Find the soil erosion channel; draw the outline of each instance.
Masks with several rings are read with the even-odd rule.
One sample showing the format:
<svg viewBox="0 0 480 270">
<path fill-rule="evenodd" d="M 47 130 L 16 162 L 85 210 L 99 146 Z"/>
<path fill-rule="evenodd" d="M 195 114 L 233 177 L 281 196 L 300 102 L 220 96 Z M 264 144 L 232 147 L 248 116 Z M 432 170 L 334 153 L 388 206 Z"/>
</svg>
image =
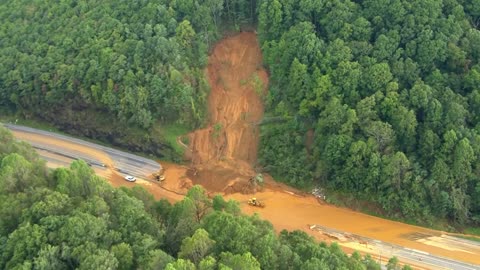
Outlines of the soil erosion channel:
<svg viewBox="0 0 480 270">
<path fill-rule="evenodd" d="M 181 169 L 178 165 L 166 166 L 167 180 L 165 184 L 173 188 L 187 188 L 193 184 L 201 184 L 210 192 L 223 194 L 227 199 L 232 198 L 241 202 L 243 211 L 247 213 L 258 212 L 260 216 L 269 220 L 277 230 L 286 229 L 291 230 L 298 229 L 303 230 L 322 240 L 328 240 L 329 237 L 309 230 L 308 224 L 321 224 L 325 226 L 373 238 L 438 255 L 478 264 L 480 263 L 480 247 L 471 247 L 464 249 L 452 249 L 448 241 L 432 244 L 426 241 L 432 237 L 441 237 L 441 232 L 382 219 L 340 208 L 318 203 L 313 196 L 306 195 L 280 184 L 275 183 L 270 176 L 265 175 L 266 184 L 264 189 L 254 196 L 265 202 L 266 207 L 262 209 L 248 206 L 246 202 L 255 191 L 249 184 L 249 179 L 256 174 L 255 167 L 259 138 L 259 128 L 257 124 L 263 117 L 262 97 L 266 94 L 268 83 L 267 73 L 263 68 L 260 48 L 255 33 L 242 33 L 222 40 L 216 45 L 210 57 L 206 71 L 211 88 L 208 100 L 210 118 L 207 127 L 188 134 L 189 142 L 185 157 L 191 161 L 189 169 Z M 342 246 L 373 253 L 374 251 L 359 245 L 353 246 L 343 242 Z M 416 238 L 411 235 L 422 235 Z"/>
<path fill-rule="evenodd" d="M 461 242 L 444 237 L 442 232 L 423 228 L 379 218 L 318 202 L 313 196 L 303 194 L 282 184 L 275 183 L 270 176 L 265 175 L 266 185 L 261 191 L 253 195 L 254 190 L 248 188 L 248 180 L 256 173 L 254 169 L 257 156 L 259 133 L 257 122 L 261 120 L 263 113 L 262 97 L 265 93 L 268 82 L 267 73 L 261 68 L 261 53 L 255 35 L 251 33 L 244 33 L 222 40 L 215 46 L 206 70 L 212 90 L 209 97 L 210 121 L 206 128 L 188 134 L 190 150 L 186 153 L 192 162 L 190 167 L 161 162 L 165 170 L 166 180 L 160 185 L 147 181 L 127 182 L 112 169 L 101 172 L 115 186 L 125 186 L 142 185 L 158 199 L 167 197 L 172 203 L 183 198 L 176 193 L 185 193 L 191 184 L 201 184 L 210 192 L 223 194 L 226 199 L 234 199 L 240 202 L 243 212 L 250 214 L 255 212 L 272 223 L 276 230 L 303 230 L 320 240 L 336 241 L 348 251 L 354 249 L 387 257 L 391 255 L 383 250 L 376 250 L 370 245 L 347 239 L 333 238 L 329 235 L 310 230 L 310 225 L 314 224 L 371 238 L 437 255 L 480 265 L 480 246 Z M 110 167 L 112 161 L 109 156 L 99 150 L 64 142 L 58 139 L 27 133 L 15 132 L 16 137 L 32 143 L 54 145 L 90 156 L 94 156 Z M 265 208 L 250 207 L 246 202 L 252 195 L 266 204 Z M 419 260 L 407 262 L 419 266 Z"/>
<path fill-rule="evenodd" d="M 189 134 L 189 148 L 186 154 L 191 161 L 192 169 L 189 174 L 189 178 L 196 184 L 201 184 L 210 191 L 229 193 L 243 191 L 248 187 L 248 179 L 255 175 L 254 165 L 257 159 L 257 149 L 259 138 L 259 130 L 257 123 L 263 118 L 263 107 L 262 100 L 268 85 L 267 73 L 262 66 L 261 52 L 256 37 L 253 33 L 243 33 L 225 39 L 216 45 L 209 59 L 209 63 L 206 71 L 211 88 L 208 101 L 209 115 L 209 123 L 207 127 Z"/>
</svg>

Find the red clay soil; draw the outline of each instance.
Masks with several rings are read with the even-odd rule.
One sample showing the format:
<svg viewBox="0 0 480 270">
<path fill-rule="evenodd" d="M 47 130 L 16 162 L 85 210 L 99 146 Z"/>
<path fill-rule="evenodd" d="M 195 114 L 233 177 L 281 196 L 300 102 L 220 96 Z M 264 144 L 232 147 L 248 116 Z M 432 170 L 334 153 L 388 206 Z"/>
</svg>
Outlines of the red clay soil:
<svg viewBox="0 0 480 270">
<path fill-rule="evenodd" d="M 200 184 L 212 191 L 223 191 L 236 183 L 247 184 L 249 178 L 255 175 L 254 165 L 257 159 L 259 135 L 259 129 L 256 124 L 262 119 L 264 110 L 261 97 L 265 95 L 268 84 L 267 72 L 263 69 L 260 48 L 255 34 L 245 32 L 222 40 L 215 47 L 209 59 L 209 63 L 206 72 L 211 88 L 208 101 L 209 115 L 209 125 L 188 135 L 190 143 L 187 155 L 191 158 L 192 169 L 188 174 L 195 184 Z"/>
<path fill-rule="evenodd" d="M 184 171 L 186 175 L 178 176 L 177 180 L 167 177 L 167 182 L 173 181 L 175 187 L 180 187 L 182 183 L 203 185 L 209 192 L 220 192 L 228 198 L 239 200 L 245 213 L 259 212 L 260 216 L 272 222 L 277 231 L 284 229 L 293 230 L 298 229 L 303 230 L 320 240 L 325 240 L 325 236 L 309 230 L 308 225 L 317 224 L 428 252 L 435 254 L 478 264 L 480 263 L 480 249 L 472 250 L 468 252 L 454 251 L 438 246 L 434 246 L 409 239 L 409 235 L 420 234 L 434 236 L 441 235 L 441 232 L 431 230 L 370 216 L 350 210 L 319 203 L 313 196 L 304 196 L 293 189 L 277 183 L 270 176 L 265 175 L 267 183 L 263 191 L 254 195 L 267 205 L 262 209 L 251 207 L 245 202 L 253 195 L 240 194 L 253 191 L 244 189 L 248 186 L 248 179 L 256 173 L 254 168 L 257 158 L 259 135 L 257 123 L 262 119 L 264 109 L 260 95 L 265 95 L 268 83 L 267 72 L 261 67 L 262 59 L 256 36 L 252 33 L 242 33 L 235 36 L 224 39 L 215 46 L 206 71 L 211 88 L 208 102 L 210 116 L 209 125 L 188 135 L 190 143 L 187 154 L 191 159 L 191 168 Z M 255 91 L 252 81 L 256 78 L 261 80 L 264 89 Z"/>
<path fill-rule="evenodd" d="M 441 236 L 443 232 L 428 229 L 367 215 L 347 209 L 319 203 L 317 199 L 312 196 L 297 196 L 285 191 L 267 189 L 264 191 L 255 195 L 257 199 L 265 203 L 266 207 L 262 208 L 251 207 L 246 203 L 251 195 L 237 194 L 226 195 L 226 199 L 234 199 L 241 202 L 243 212 L 249 214 L 258 213 L 260 217 L 270 221 L 278 232 L 283 229 L 290 230 L 302 230 L 310 234 L 319 240 L 325 240 L 324 236 L 316 232 L 309 230 L 309 225 L 315 224 L 380 240 L 446 257 L 476 264 L 480 264 L 480 248 L 476 247 L 469 250 L 450 250 L 447 242 L 442 246 L 435 246 L 418 241 L 412 236 L 421 235 L 425 237 L 434 236 Z"/>
<path fill-rule="evenodd" d="M 135 184 L 127 182 L 120 176 L 111 170 L 101 172 L 113 186 L 131 186 L 138 184 L 142 185 L 158 199 L 165 198 L 172 202 L 179 201 L 184 197 L 178 194 L 183 193 L 194 183 L 202 184 L 211 192 L 226 194 L 226 199 L 236 199 L 241 203 L 242 209 L 247 215 L 256 212 L 271 222 L 277 231 L 284 229 L 293 230 L 303 230 L 320 240 L 326 237 L 308 229 L 309 225 L 316 224 L 384 241 L 463 261 L 480 264 L 480 248 L 472 248 L 468 250 L 454 250 L 446 244 L 423 242 L 412 239 L 411 235 L 440 236 L 442 232 L 436 231 L 370 216 L 350 210 L 319 203 L 312 195 L 305 196 L 294 189 L 273 181 L 270 176 L 265 175 L 266 183 L 264 190 L 254 195 L 267 205 L 261 209 L 249 206 L 246 202 L 252 195 L 241 194 L 248 178 L 254 175 L 253 165 L 256 161 L 259 136 L 257 127 L 250 124 L 260 120 L 263 114 L 262 101 L 248 81 L 255 73 L 263 81 L 265 88 L 268 82 L 266 73 L 261 67 L 261 58 L 260 51 L 255 35 L 251 33 L 243 33 L 220 41 L 213 51 L 207 71 L 212 89 L 209 99 L 211 118 L 208 127 L 190 134 L 190 147 L 192 147 L 192 168 L 175 164 L 161 162 L 165 169 L 166 179 L 161 185 L 139 179 Z M 72 144 L 63 146 L 101 158 L 105 164 L 111 164 L 111 159 L 103 152 Z M 64 143 L 51 138 L 14 133 L 17 138 L 26 137 L 30 140 L 38 140 L 53 144 Z M 215 131 L 214 127 L 219 122 L 223 128 Z"/>
</svg>

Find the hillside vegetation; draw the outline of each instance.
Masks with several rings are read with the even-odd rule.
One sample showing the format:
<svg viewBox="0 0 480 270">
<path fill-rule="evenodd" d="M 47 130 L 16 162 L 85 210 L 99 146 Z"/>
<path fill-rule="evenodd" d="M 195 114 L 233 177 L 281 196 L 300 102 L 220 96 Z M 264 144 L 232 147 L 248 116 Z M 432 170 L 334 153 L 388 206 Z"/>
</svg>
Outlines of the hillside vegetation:
<svg viewBox="0 0 480 270">
<path fill-rule="evenodd" d="M 0 6 L 0 111 L 44 119 L 69 132 L 99 139 L 137 151 L 161 156 L 173 151 L 165 141 L 175 142 L 175 130 L 200 127 L 206 118 L 208 87 L 204 74 L 208 51 L 226 29 L 237 29 L 245 25 L 257 25 L 265 63 L 271 75 L 269 95 L 265 98 L 267 111 L 262 127 L 262 139 L 259 153 L 261 166 L 278 179 L 299 187 L 325 186 L 373 203 L 389 216 L 432 225 L 439 219 L 461 224 L 480 225 L 480 30 L 480 3 L 475 0 L 378 0 L 353 1 L 347 0 L 236 0 L 80 1 L 44 1 L 23 0 L 3 2 Z"/>
<path fill-rule="evenodd" d="M 328 246 L 324 243 L 319 244 L 301 231 L 275 233 L 271 224 L 254 216 L 249 217 L 241 214 L 238 202 L 224 200 L 220 195 L 211 200 L 200 186 L 194 186 L 183 200 L 173 205 L 165 200 L 157 201 L 141 187 L 115 189 L 93 173 L 92 169 L 83 161 L 74 161 L 70 167 L 49 171 L 30 146 L 16 141 L 8 131 L 0 126 L 0 217 L 0 269 L 171 269 L 198 270 L 231 269 L 238 270 L 275 269 L 381 269 L 369 256 L 363 258 L 357 253 L 347 257 L 336 244 Z"/>
<path fill-rule="evenodd" d="M 308 186 L 318 184 L 346 192 L 376 203 L 389 215 L 423 223 L 433 223 L 432 217 L 452 220 L 459 224 L 471 223 L 479 225 L 480 219 L 480 33 L 479 29 L 480 11 L 478 1 L 436 0 L 415 1 L 393 0 L 370 1 L 266 0 L 260 3 L 258 32 L 262 43 L 265 61 L 271 73 L 271 86 L 267 104 L 270 115 L 278 124 L 264 124 L 261 149 L 261 160 L 266 169 L 280 179 L 297 186 Z"/>
<path fill-rule="evenodd" d="M 234 25 L 251 20 L 256 5 L 247 1 L 237 2 L 219 0 L 201 1 L 119 1 L 115 0 L 97 1 L 44 1 L 22 0 L 18 1 L 3 1 L 0 6 L 0 109 L 29 118 L 33 117 L 43 119 L 68 132 L 95 138 L 138 151 L 154 153 L 161 156 L 166 154 L 165 140 L 156 137 L 164 135 L 161 128 L 170 124 L 180 124 L 193 128 L 201 125 L 205 117 L 205 105 L 209 87 L 202 70 L 206 64 L 208 48 L 220 37 L 218 29 L 225 23 Z"/>
</svg>

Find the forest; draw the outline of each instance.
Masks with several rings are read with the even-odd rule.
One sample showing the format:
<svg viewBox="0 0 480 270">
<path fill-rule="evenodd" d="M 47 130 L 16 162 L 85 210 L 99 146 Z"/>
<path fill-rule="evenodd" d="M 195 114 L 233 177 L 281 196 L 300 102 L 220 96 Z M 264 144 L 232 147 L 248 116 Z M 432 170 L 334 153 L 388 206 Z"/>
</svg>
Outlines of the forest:
<svg viewBox="0 0 480 270">
<path fill-rule="evenodd" d="M 238 201 L 225 201 L 219 194 L 211 200 L 200 186 L 193 186 L 183 200 L 172 205 L 164 199 L 157 201 L 142 187 L 137 185 L 133 188 L 114 188 L 94 174 L 93 170 L 83 161 L 74 161 L 69 168 L 48 169 L 30 145 L 17 142 L 10 132 L 0 126 L 0 218 L 0 269 L 98 269 L 134 269 L 201 270 L 310 269 L 342 269 L 375 270 L 381 267 L 368 255 L 364 257 L 356 252 L 348 256 L 335 244 L 318 243 L 305 233 L 300 231 L 276 233 L 270 223 L 260 219 L 257 215 L 247 216 L 241 214 Z M 398 269 L 397 260 L 392 259 L 388 269 Z"/>
<path fill-rule="evenodd" d="M 158 139 L 157 129 L 173 123 L 192 128 L 198 127 L 204 122 L 206 110 L 205 104 L 209 88 L 203 73 L 207 60 L 208 50 L 221 36 L 221 27 L 226 22 L 233 26 L 247 22 L 254 17 L 256 2 L 228 0 L 186 1 L 119 1 L 115 0 L 97 1 L 43 1 L 21 0 L 17 1 L 5 1 L 0 4 L 0 101 L 0 113 L 13 113 L 23 117 L 45 120 L 70 133 L 94 138 L 137 151 L 164 156 L 168 148 L 164 141 Z"/>
<path fill-rule="evenodd" d="M 225 31 L 237 31 L 247 26 L 257 30 L 270 80 L 269 95 L 265 97 L 266 115 L 262 128 L 259 165 L 277 179 L 300 188 L 318 186 L 345 193 L 377 205 L 390 217 L 430 225 L 441 219 L 460 225 L 480 226 L 480 3 L 476 0 L 369 0 L 361 1 L 339 0 L 236 0 L 80 1 L 44 1 L 23 0 L 0 3 L 0 112 L 44 119 L 72 132 L 121 145 L 135 150 L 161 155 L 169 145 L 152 134 L 170 124 L 181 124 L 191 129 L 201 126 L 207 117 L 206 102 L 209 87 L 203 73 L 209 50 Z"/>
<path fill-rule="evenodd" d="M 330 1 L 315 0 L 293 1 L 265 0 L 260 3 L 258 15 L 258 31 L 266 64 L 270 72 L 271 82 L 267 103 L 269 116 L 282 119 L 282 123 L 264 124 L 260 157 L 262 165 L 278 179 L 299 187 L 318 185 L 350 194 L 379 205 L 387 216 L 431 225 L 438 219 L 449 220 L 456 224 L 480 224 L 480 41 L 480 5 L 479 1 L 445 0 L 406 1 L 402 0 Z"/>
</svg>

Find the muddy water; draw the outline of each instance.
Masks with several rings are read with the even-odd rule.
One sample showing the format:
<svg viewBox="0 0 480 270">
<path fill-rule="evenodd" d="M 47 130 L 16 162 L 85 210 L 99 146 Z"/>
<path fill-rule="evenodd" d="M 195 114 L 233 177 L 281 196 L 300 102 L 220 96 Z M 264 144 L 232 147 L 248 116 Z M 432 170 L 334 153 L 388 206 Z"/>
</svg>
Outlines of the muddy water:
<svg viewBox="0 0 480 270">
<path fill-rule="evenodd" d="M 189 134 L 190 142 L 189 148 L 192 159 L 191 165 L 195 173 L 187 175 L 196 183 L 201 184 L 210 191 L 226 191 L 224 188 L 236 181 L 243 181 L 255 173 L 253 166 L 256 163 L 259 137 L 258 127 L 254 124 L 263 118 L 263 107 L 261 95 L 265 93 L 268 82 L 267 73 L 261 68 L 261 52 L 255 35 L 251 33 L 243 33 L 221 40 L 215 47 L 209 59 L 207 74 L 211 88 L 208 102 L 210 116 L 209 125 L 205 128 Z M 440 236 L 442 232 L 427 229 L 387 220 L 320 203 L 311 196 L 304 197 L 295 195 L 282 185 L 273 184 L 270 180 L 265 190 L 255 196 L 266 203 L 266 207 L 262 209 L 249 207 L 245 202 L 253 195 L 243 195 L 238 191 L 225 197 L 229 199 L 235 199 L 241 202 L 243 211 L 250 214 L 256 212 L 273 224 L 277 231 L 284 229 L 290 230 L 301 229 L 321 240 L 325 240 L 325 236 L 309 230 L 309 225 L 317 224 L 432 253 L 474 263 L 480 263 L 480 248 L 466 252 L 412 240 L 410 235 Z M 255 91 L 254 81 L 262 83 L 263 89 Z"/>
<path fill-rule="evenodd" d="M 364 236 L 403 246 L 428 252 L 432 254 L 438 255 L 472 263 L 480 264 L 480 247 L 472 248 L 469 250 L 453 250 L 448 241 L 439 239 L 437 243 L 433 245 L 427 241 L 413 239 L 411 235 L 418 235 L 435 238 L 442 235 L 442 232 L 388 220 L 364 214 L 347 209 L 325 204 L 320 204 L 313 196 L 299 197 L 280 190 L 267 190 L 264 192 L 258 193 L 254 196 L 265 203 L 266 207 L 261 209 L 249 206 L 246 202 L 250 196 L 239 194 L 234 194 L 226 196 L 227 199 L 234 199 L 241 202 L 243 212 L 250 214 L 257 213 L 263 218 L 270 221 L 278 232 L 283 229 L 292 230 L 302 230 L 310 234 L 319 240 L 325 240 L 325 236 L 320 235 L 316 232 L 309 230 L 309 225 L 318 224 L 323 226 Z"/>
<path fill-rule="evenodd" d="M 255 162 L 257 153 L 258 131 L 251 123 L 262 118 L 263 112 L 261 100 L 253 88 L 244 80 L 256 74 L 266 85 L 268 81 L 264 70 L 259 67 L 261 62 L 260 51 L 254 34 L 243 33 L 220 42 L 215 48 L 207 70 L 212 90 L 209 100 L 210 110 L 210 121 L 208 127 L 190 134 L 190 145 L 194 153 L 192 163 L 197 170 L 193 173 L 185 166 L 162 163 L 166 170 L 166 180 L 162 187 L 145 181 L 139 181 L 135 184 L 124 181 L 122 177 L 108 171 L 103 172 L 113 186 L 127 186 L 142 185 L 158 199 L 165 198 L 172 202 L 181 200 L 182 196 L 168 191 L 173 190 L 183 194 L 192 182 L 202 183 L 210 191 L 221 191 L 227 183 L 246 177 L 253 172 L 252 166 Z M 262 209 L 250 207 L 245 203 L 251 195 L 234 194 L 225 196 L 229 199 L 236 199 L 241 203 L 242 209 L 247 214 L 258 213 L 273 224 L 277 232 L 283 229 L 294 230 L 303 230 L 320 240 L 325 239 L 321 235 L 308 229 L 308 225 L 316 224 L 345 231 L 459 260 L 480 264 L 480 249 L 471 249 L 467 251 L 442 245 L 441 239 L 432 238 L 428 241 L 416 241 L 411 239 L 410 235 L 440 236 L 442 232 L 427 229 L 370 216 L 349 210 L 319 203 L 316 199 L 310 196 L 298 196 L 290 193 L 293 189 L 274 183 L 267 177 L 268 182 L 265 190 L 254 195 L 265 203 L 266 207 Z M 102 152 L 72 144 L 64 144 L 63 147 L 90 154 L 102 159 L 104 163 L 109 164 L 111 159 Z M 52 138 L 16 133 L 16 137 L 57 145 L 62 142 Z M 218 122 L 223 128 L 216 132 L 214 127 Z M 189 179 L 193 175 L 198 177 Z"/>
</svg>

